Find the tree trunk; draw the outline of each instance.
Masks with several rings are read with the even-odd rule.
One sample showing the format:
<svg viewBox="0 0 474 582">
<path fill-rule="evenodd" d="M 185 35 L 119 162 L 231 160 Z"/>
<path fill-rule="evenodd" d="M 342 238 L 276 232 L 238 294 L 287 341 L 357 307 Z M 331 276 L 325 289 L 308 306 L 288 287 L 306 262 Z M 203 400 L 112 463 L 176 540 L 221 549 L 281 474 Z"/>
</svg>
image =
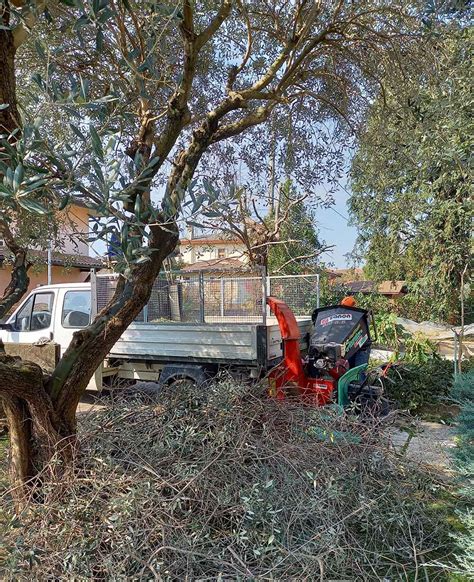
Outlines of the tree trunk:
<svg viewBox="0 0 474 582">
<path fill-rule="evenodd" d="M 32 496 L 37 500 L 43 496 L 41 485 L 49 472 L 54 471 L 57 484 L 70 463 L 76 440 L 76 411 L 79 400 L 93 374 L 120 336 L 149 300 L 154 282 L 164 260 L 178 243 L 178 231 L 172 219 L 164 227 L 152 225 L 149 247 L 152 251 L 150 261 L 133 267 L 130 279 L 122 279 L 112 300 L 88 328 L 76 332 L 69 347 L 50 377 L 45 377 L 38 365 L 5 355 L 0 341 L 0 396 L 4 405 L 10 436 L 10 477 L 16 508 L 20 511 Z M 0 109 L 0 133 L 6 134 L 11 143 L 16 139 L 12 132 L 22 129 L 17 104 L 15 74 L 15 49 L 12 31 L 8 30 L 9 12 L 7 3 L 0 20 L 0 51 L 1 73 L 0 78 L 0 103 L 9 105 Z M 0 231 L 14 258 L 11 280 L 0 302 L 0 318 L 27 292 L 29 284 L 26 251 L 18 245 L 7 223 L 0 222 Z"/>
<path fill-rule="evenodd" d="M 50 377 L 44 377 L 41 368 L 35 364 L 0 353 L 0 393 L 3 397 L 10 433 L 10 477 L 16 506 L 19 511 L 32 496 L 37 500 L 42 500 L 41 484 L 44 478 L 50 478 L 53 471 L 56 484 L 60 483 L 63 472 L 67 470 L 74 452 L 76 440 L 76 410 L 80 399 L 90 379 L 109 351 L 131 322 L 135 319 L 149 299 L 154 282 L 164 260 L 175 246 L 178 240 L 177 228 L 153 226 L 150 246 L 154 251 L 149 262 L 133 267 L 130 280 L 122 279 L 111 301 L 89 327 L 74 333 L 73 340 Z"/>
<path fill-rule="evenodd" d="M 0 29 L 0 62 L 2 65 L 2 73 L 0 76 L 0 104 L 8 105 L 7 108 L 0 109 L 0 133 L 5 133 L 9 134 L 20 126 L 20 118 L 17 106 L 16 93 L 16 85 L 14 61 L 15 61 L 15 51 L 13 35 L 11 30 Z M 4 26 L 8 26 L 9 22 L 9 15 L 8 10 L 5 10 L 0 22 Z"/>
<path fill-rule="evenodd" d="M 43 373 L 39 366 L 30 362 L 24 362 L 19 358 L 6 355 L 3 350 L 4 345 L 0 344 L 0 390 L 9 427 L 10 445 L 10 463 L 9 467 L 11 490 L 17 510 L 21 510 L 29 498 L 38 491 L 39 477 L 45 470 L 60 470 L 60 463 L 53 464 L 49 463 L 56 454 L 71 456 L 70 452 L 66 453 L 66 449 L 72 444 L 67 439 L 63 440 L 52 403 L 45 389 Z"/>
<path fill-rule="evenodd" d="M 16 91 L 15 64 L 15 48 L 12 30 L 0 29 L 0 61 L 1 65 L 0 84 L 0 105 L 9 105 L 5 108 L 0 108 L 0 134 L 6 134 L 9 141 L 13 142 L 18 136 L 11 136 L 12 132 L 21 128 L 21 122 L 17 104 Z M 27 274 L 28 266 L 26 259 L 26 251 L 18 245 L 14 239 L 8 224 L 0 223 L 0 234 L 14 257 L 10 284 L 6 288 L 0 301 L 0 319 L 2 319 L 27 291 L 29 284 L 29 279 Z M 9 10 L 6 6 L 0 19 L 0 24 L 6 27 L 9 25 Z M 2 149 L 2 144 L 0 139 L 0 152 Z M 0 179 L 4 178 L 0 172 Z"/>
<path fill-rule="evenodd" d="M 175 247 L 178 241 L 178 232 L 175 224 L 169 224 L 165 227 L 157 226 L 151 227 L 152 234 L 149 247 L 153 249 L 150 260 L 134 267 L 128 281 L 122 277 L 112 300 L 97 316 L 90 326 L 74 333 L 71 343 L 55 369 L 46 387 L 61 421 L 70 432 L 75 432 L 76 424 L 76 408 L 89 380 L 113 346 L 130 324 L 138 315 L 150 297 L 154 282 L 165 259 Z"/>
<path fill-rule="evenodd" d="M 30 266 L 27 260 L 27 251 L 17 244 L 8 226 L 0 223 L 0 231 L 7 246 L 13 255 L 12 271 L 10 281 L 3 294 L 0 300 L 0 318 L 1 320 L 24 295 L 28 289 L 30 281 L 28 274 L 28 270 Z"/>
</svg>

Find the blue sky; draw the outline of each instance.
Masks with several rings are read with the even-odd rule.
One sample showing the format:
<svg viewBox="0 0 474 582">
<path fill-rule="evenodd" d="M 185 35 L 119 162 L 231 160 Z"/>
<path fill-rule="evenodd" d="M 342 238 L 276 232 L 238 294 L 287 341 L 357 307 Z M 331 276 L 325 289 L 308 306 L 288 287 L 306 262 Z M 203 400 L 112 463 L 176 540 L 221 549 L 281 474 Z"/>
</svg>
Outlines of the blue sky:
<svg viewBox="0 0 474 582">
<path fill-rule="evenodd" d="M 357 235 L 357 231 L 355 227 L 349 226 L 348 221 L 349 216 L 347 206 L 347 202 L 349 195 L 341 186 L 334 194 L 335 204 L 330 208 L 317 210 L 318 227 L 320 234 L 320 238 L 325 241 L 328 245 L 335 245 L 334 249 L 323 256 L 324 262 L 333 262 L 335 267 L 340 268 L 348 267 L 347 261 L 344 255 L 352 251 Z"/>
</svg>

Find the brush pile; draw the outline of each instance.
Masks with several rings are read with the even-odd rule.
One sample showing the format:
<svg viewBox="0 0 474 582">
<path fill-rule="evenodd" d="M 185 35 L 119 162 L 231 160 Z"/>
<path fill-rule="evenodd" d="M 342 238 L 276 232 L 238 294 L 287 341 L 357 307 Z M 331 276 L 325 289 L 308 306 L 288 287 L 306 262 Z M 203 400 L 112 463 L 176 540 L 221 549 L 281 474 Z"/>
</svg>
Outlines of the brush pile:
<svg viewBox="0 0 474 582">
<path fill-rule="evenodd" d="M 8 525 L 6 539 L 9 555 L 2 579 L 23 580 L 238 580 L 408 579 L 412 575 L 439 573 L 439 568 L 430 564 L 445 560 L 447 534 L 443 516 L 426 508 L 436 499 L 436 484 L 431 476 L 403 463 L 389 446 L 379 421 L 361 422 L 330 409 L 310 409 L 296 403 L 279 403 L 227 379 L 202 391 L 183 386 L 179 391 L 165 391 L 153 402 L 120 399 L 80 418 L 80 453 L 67 481 L 47 484 L 47 499 Z M 3 511 L 9 514 L 8 500 L 3 500 Z"/>
</svg>

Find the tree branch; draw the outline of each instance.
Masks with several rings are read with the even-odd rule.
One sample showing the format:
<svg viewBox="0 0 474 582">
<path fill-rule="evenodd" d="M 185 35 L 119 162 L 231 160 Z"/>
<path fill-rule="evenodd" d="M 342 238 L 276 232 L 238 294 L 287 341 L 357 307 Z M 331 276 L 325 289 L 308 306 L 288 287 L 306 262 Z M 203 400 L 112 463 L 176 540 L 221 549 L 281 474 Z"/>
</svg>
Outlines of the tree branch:
<svg viewBox="0 0 474 582">
<path fill-rule="evenodd" d="M 24 295 L 27 291 L 29 286 L 30 280 L 28 276 L 28 271 L 30 265 L 27 261 L 27 251 L 20 246 L 16 241 L 7 224 L 2 221 L 0 224 L 0 232 L 7 247 L 13 255 L 13 260 L 12 271 L 10 281 L 6 288 L 0 301 L 0 319 L 4 317 L 11 309 Z"/>
<path fill-rule="evenodd" d="M 38 0 L 25 7 L 25 2 L 17 2 L 16 6 L 21 5 L 21 15 L 22 21 L 12 30 L 15 50 L 19 48 L 27 39 L 39 16 L 46 8 L 46 0 Z"/>
<path fill-rule="evenodd" d="M 199 52 L 212 37 L 217 31 L 230 14 L 232 6 L 232 0 L 223 0 L 221 4 L 217 14 L 211 21 L 209 25 L 199 34 L 196 40 L 196 50 Z"/>
</svg>

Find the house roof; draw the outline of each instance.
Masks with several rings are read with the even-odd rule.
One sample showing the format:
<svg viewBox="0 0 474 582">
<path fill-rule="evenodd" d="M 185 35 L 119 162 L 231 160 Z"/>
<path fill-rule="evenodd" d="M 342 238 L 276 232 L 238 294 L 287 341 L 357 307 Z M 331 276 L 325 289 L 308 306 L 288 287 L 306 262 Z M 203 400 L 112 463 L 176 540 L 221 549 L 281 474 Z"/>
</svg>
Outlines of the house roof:
<svg viewBox="0 0 474 582">
<path fill-rule="evenodd" d="M 53 252 L 52 255 L 52 265 L 56 266 L 73 267 L 82 269 L 103 268 L 106 266 L 105 261 L 99 257 L 91 257 L 84 255 Z M 47 264 L 47 252 L 40 250 L 28 250 L 28 256 L 32 258 L 37 262 Z M 0 246 L 0 262 L 11 257 L 11 253 L 6 246 Z"/>
<path fill-rule="evenodd" d="M 196 238 L 188 239 L 190 238 L 180 240 L 180 245 L 200 245 L 200 246 L 204 245 L 227 244 L 235 244 L 244 245 L 240 240 L 231 238 L 225 238 L 211 237 L 205 236 L 207 237 Z"/>
<path fill-rule="evenodd" d="M 219 258 L 215 259 L 198 261 L 189 265 L 183 266 L 181 269 L 182 272 L 189 272 L 210 271 L 214 272 L 219 271 L 233 271 L 237 270 L 246 271 L 250 270 L 247 264 L 236 258 Z"/>
<path fill-rule="evenodd" d="M 360 280 L 363 274 L 363 270 L 360 268 L 343 268 L 339 269 L 335 268 L 333 269 L 327 269 L 326 271 L 330 278 L 339 278 L 348 279 L 351 281 Z"/>
<path fill-rule="evenodd" d="M 402 294 L 407 292 L 406 283 L 405 281 L 384 281 L 378 285 L 375 281 L 365 280 L 361 281 L 349 281 L 343 284 L 349 293 L 378 293 L 384 295 L 395 295 Z"/>
</svg>

